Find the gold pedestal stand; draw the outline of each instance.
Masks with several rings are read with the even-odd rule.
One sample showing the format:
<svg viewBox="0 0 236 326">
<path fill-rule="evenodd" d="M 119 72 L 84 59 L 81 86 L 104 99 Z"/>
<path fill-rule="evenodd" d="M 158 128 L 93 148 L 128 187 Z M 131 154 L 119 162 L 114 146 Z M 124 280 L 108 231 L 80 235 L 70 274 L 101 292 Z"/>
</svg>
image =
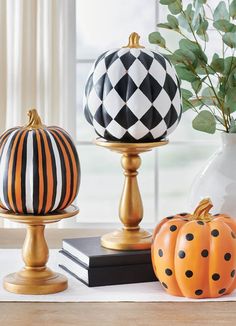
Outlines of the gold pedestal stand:
<svg viewBox="0 0 236 326">
<path fill-rule="evenodd" d="M 27 225 L 27 232 L 23 247 L 22 253 L 25 266 L 22 270 L 5 276 L 3 283 L 4 287 L 7 291 L 19 294 L 46 294 L 59 292 L 65 290 L 68 286 L 66 277 L 49 269 L 46 265 L 48 259 L 49 253 L 48 247 L 44 235 L 45 224 L 59 222 L 62 219 L 71 217 L 77 214 L 79 211 L 77 207 L 72 205 L 65 210 L 56 212 L 46 215 L 24 215 L 16 214 L 10 211 L 0 210 L 0 215 L 12 221 L 22 223 Z"/>
<path fill-rule="evenodd" d="M 141 153 L 149 151 L 156 147 L 163 146 L 169 142 L 165 140 L 159 142 L 145 143 L 131 143 L 109 142 L 100 138 L 95 141 L 96 145 L 108 148 L 112 151 L 122 154 L 121 163 L 124 170 L 125 180 L 123 191 L 120 202 L 119 213 L 120 220 L 123 224 L 123 228 L 114 232 L 106 234 L 101 237 L 101 242 L 102 246 L 110 249 L 121 250 L 142 250 L 151 248 L 152 234 L 140 228 L 139 225 L 143 217 L 143 208 L 142 201 L 137 181 L 137 171 L 141 164 L 141 159 L 139 155 Z"/>
</svg>

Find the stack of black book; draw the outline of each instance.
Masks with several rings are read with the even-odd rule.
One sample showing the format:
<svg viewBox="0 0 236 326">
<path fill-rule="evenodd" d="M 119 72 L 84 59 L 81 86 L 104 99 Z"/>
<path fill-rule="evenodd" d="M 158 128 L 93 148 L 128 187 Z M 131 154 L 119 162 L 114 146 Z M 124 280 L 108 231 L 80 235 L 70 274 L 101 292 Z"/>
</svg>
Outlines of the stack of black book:
<svg viewBox="0 0 236 326">
<path fill-rule="evenodd" d="M 152 266 L 150 250 L 124 251 L 120 251 L 103 248 L 100 244 L 100 237 L 90 237 L 88 238 L 67 239 L 63 240 L 63 247 L 60 251 L 59 260 L 59 266 L 76 278 L 91 287 L 109 285 L 134 283 L 155 281 L 156 279 Z"/>
</svg>

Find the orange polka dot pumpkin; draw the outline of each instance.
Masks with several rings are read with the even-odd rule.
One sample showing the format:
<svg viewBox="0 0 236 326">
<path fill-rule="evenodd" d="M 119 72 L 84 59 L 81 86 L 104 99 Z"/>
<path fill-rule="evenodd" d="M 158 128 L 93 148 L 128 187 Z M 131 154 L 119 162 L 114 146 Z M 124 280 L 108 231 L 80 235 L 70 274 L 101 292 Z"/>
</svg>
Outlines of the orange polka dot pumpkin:
<svg viewBox="0 0 236 326">
<path fill-rule="evenodd" d="M 209 211 L 213 205 L 209 199 L 203 199 L 193 214 L 179 214 L 165 218 L 158 224 L 154 232 L 153 238 L 153 242 L 151 250 L 153 267 L 156 275 L 162 285 L 169 294 L 177 296 L 183 296 L 191 298 L 215 298 L 232 292 L 236 287 L 236 222 L 228 216 L 223 214 L 211 215 Z"/>
</svg>

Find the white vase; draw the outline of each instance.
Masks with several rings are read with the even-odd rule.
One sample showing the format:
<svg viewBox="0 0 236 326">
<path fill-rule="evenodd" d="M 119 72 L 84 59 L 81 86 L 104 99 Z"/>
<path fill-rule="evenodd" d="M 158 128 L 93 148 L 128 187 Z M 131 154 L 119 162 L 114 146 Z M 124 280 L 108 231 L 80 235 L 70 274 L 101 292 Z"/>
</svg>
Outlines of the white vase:
<svg viewBox="0 0 236 326">
<path fill-rule="evenodd" d="M 214 206 L 211 211 L 213 213 L 224 213 L 228 214 L 232 217 L 236 218 L 236 134 L 232 134 L 222 133 L 221 137 L 222 141 L 222 144 L 220 148 L 216 153 L 212 155 L 204 169 L 202 169 L 197 177 L 196 177 L 191 189 L 190 198 L 190 207 L 192 211 L 194 210 L 201 199 L 208 197 L 211 199 Z"/>
</svg>

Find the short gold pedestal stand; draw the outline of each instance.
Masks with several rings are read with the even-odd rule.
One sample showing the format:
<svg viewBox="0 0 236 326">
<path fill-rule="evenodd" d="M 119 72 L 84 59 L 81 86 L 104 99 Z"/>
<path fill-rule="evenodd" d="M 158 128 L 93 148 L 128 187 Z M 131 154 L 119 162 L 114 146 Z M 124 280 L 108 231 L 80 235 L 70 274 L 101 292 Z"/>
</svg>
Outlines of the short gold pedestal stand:
<svg viewBox="0 0 236 326">
<path fill-rule="evenodd" d="M 62 219 L 71 217 L 77 214 L 79 211 L 77 207 L 72 205 L 65 210 L 56 212 L 46 215 L 24 215 L 16 214 L 10 211 L 0 210 L 0 216 L 8 219 L 12 221 L 22 223 L 27 225 L 27 232 L 22 251 L 25 266 L 21 271 L 5 276 L 3 283 L 4 287 L 7 291 L 19 294 L 46 294 L 59 292 L 65 290 L 68 286 L 66 277 L 47 268 L 46 265 L 48 259 L 49 253 L 48 247 L 44 235 L 45 224 L 59 222 Z"/>
<path fill-rule="evenodd" d="M 142 250 L 151 248 L 152 235 L 148 232 L 140 228 L 139 225 L 143 217 L 143 208 L 142 201 L 137 181 L 137 169 L 140 167 L 141 163 L 140 153 L 146 152 L 156 147 L 163 146 L 169 142 L 165 140 L 159 142 L 145 143 L 131 143 L 109 142 L 100 138 L 95 141 L 96 145 L 108 148 L 112 151 L 122 154 L 121 163 L 124 170 L 125 180 L 123 191 L 120 202 L 119 213 L 120 220 L 123 224 L 123 228 L 114 232 L 102 236 L 101 241 L 102 246 L 110 249 L 121 250 Z"/>
</svg>

